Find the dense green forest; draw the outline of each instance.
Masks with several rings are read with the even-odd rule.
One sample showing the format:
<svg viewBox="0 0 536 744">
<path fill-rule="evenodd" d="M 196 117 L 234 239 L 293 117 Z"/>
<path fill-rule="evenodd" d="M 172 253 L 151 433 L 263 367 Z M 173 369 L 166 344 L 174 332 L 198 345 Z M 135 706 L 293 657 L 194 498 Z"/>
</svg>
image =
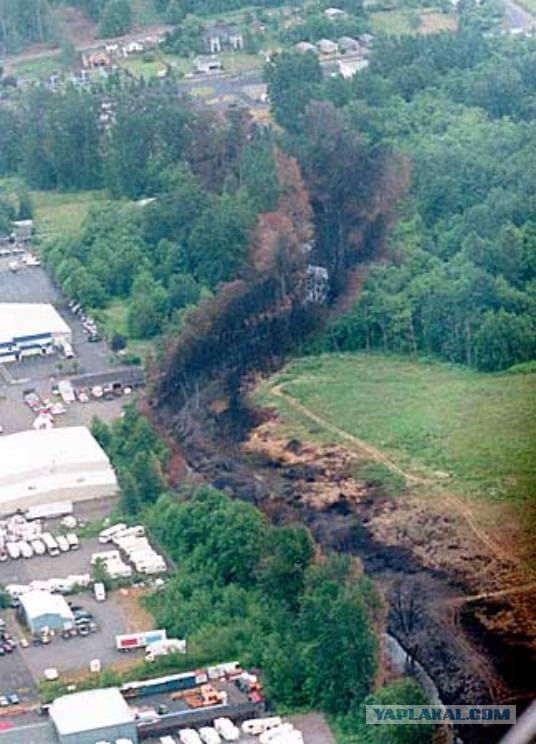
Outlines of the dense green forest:
<svg viewBox="0 0 536 744">
<path fill-rule="evenodd" d="M 271 132 L 257 129 L 246 113 L 232 110 L 225 118 L 196 111 L 190 104 L 172 97 L 164 86 L 137 85 L 118 92 L 114 98 L 113 123 L 104 129 L 99 122 L 107 94 L 69 89 L 59 95 L 41 88 L 30 91 L 23 105 L 15 111 L 0 108 L 0 173 L 18 173 L 30 186 L 42 189 L 105 189 L 114 200 L 92 207 L 79 235 L 47 242 L 42 255 L 67 295 L 94 309 L 103 308 L 113 299 L 127 300 L 129 307 L 129 336 L 147 339 L 174 325 L 183 310 L 214 289 L 222 281 L 233 279 L 245 263 L 249 233 L 257 214 L 273 207 L 279 191 Z M 131 202 L 142 196 L 155 199 L 141 205 Z"/>
<path fill-rule="evenodd" d="M 274 527 L 258 509 L 206 486 L 176 494 L 166 493 L 159 471 L 168 454 L 146 420 L 130 407 L 123 418 L 110 425 L 94 420 L 93 432 L 116 466 L 121 482 L 125 514 L 143 520 L 177 567 L 164 587 L 148 598 L 148 605 L 158 627 L 166 628 L 171 637 L 187 638 L 188 654 L 181 662 L 189 668 L 227 659 L 239 659 L 243 665 L 262 668 L 268 699 L 287 708 L 316 707 L 334 715 L 340 730 L 352 736 L 366 733 L 363 704 L 375 702 L 425 703 L 423 692 L 412 682 L 401 681 L 379 690 L 370 697 L 378 665 L 377 629 L 383 621 L 384 607 L 375 589 L 351 557 L 332 555 L 319 560 L 309 533 L 304 527 Z M 391 739 L 392 743 L 421 744 L 429 742 L 429 734 L 420 732 L 417 737 Z M 355 741 L 377 743 L 385 741 L 375 732 Z M 166 661 L 174 668 L 178 661 L 171 656 Z M 166 659 L 159 668 L 165 672 Z"/>
<path fill-rule="evenodd" d="M 411 184 L 395 231 L 390 240 L 384 261 L 371 267 L 362 292 L 351 312 L 335 321 L 316 348 L 349 350 L 369 347 L 408 353 L 431 353 L 485 370 L 496 370 L 534 358 L 536 350 L 536 222 L 533 214 L 536 191 L 536 127 L 533 120 L 536 109 L 536 44 L 532 39 L 487 38 L 476 29 L 462 26 L 461 32 L 425 36 L 378 39 L 368 69 L 350 81 L 323 78 L 314 56 L 284 54 L 266 72 L 276 116 L 290 133 L 289 147 L 302 156 L 306 146 L 302 133 L 311 113 L 311 100 L 328 100 L 340 110 L 347 128 L 373 147 L 388 145 L 406 154 L 412 173 Z"/>
</svg>

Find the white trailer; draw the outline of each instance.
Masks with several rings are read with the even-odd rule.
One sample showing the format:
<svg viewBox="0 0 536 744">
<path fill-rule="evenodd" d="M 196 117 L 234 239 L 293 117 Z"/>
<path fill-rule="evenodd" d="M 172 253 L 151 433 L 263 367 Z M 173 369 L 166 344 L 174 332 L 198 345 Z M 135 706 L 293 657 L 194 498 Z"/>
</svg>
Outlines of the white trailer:
<svg viewBox="0 0 536 744">
<path fill-rule="evenodd" d="M 57 518 L 73 514 L 73 505 L 71 501 L 59 501 L 40 505 L 29 507 L 26 513 L 26 519 L 30 521 L 37 519 Z"/>
<path fill-rule="evenodd" d="M 67 539 L 64 535 L 60 535 L 56 537 L 56 541 L 61 552 L 68 552 L 70 549 L 69 541 Z"/>
<path fill-rule="evenodd" d="M 184 729 L 179 732 L 179 736 L 181 744 L 202 744 L 202 740 L 196 730 L 192 729 Z"/>
<path fill-rule="evenodd" d="M 257 736 L 264 733 L 269 730 L 281 726 L 282 720 L 280 716 L 274 716 L 274 717 L 251 719 L 247 720 L 242 723 L 242 730 L 245 734 Z"/>
<path fill-rule="evenodd" d="M 71 550 L 75 550 L 79 549 L 80 545 L 79 539 L 77 535 L 74 533 L 70 533 L 66 535 L 66 536 L 69 546 Z"/>
<path fill-rule="evenodd" d="M 74 403 L 76 399 L 75 393 L 71 383 L 69 380 L 61 380 L 58 384 L 59 393 L 64 403 L 67 404 Z"/>
<path fill-rule="evenodd" d="M 103 544 L 110 542 L 115 534 L 120 532 L 127 528 L 127 525 L 123 523 L 118 523 L 107 528 L 101 531 L 98 538 L 99 542 Z"/>
</svg>

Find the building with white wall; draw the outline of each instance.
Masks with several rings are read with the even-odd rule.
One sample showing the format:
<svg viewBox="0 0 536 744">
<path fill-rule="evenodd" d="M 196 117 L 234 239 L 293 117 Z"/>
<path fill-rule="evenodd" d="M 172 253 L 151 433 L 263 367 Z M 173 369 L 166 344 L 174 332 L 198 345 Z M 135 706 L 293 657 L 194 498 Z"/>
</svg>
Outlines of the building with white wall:
<svg viewBox="0 0 536 744">
<path fill-rule="evenodd" d="M 32 430 L 0 437 L 0 513 L 8 513 L 53 501 L 69 500 L 74 502 L 115 495 L 118 491 L 117 479 L 107 455 L 86 427 L 61 427 L 48 430 Z"/>
<path fill-rule="evenodd" d="M 72 342 L 72 334 L 71 329 L 52 305 L 40 303 L 0 303 L 0 364 L 18 361 L 29 356 L 50 354 L 56 349 Z"/>
<path fill-rule="evenodd" d="M 129 741 L 133 744 L 137 744 L 138 740 L 134 713 L 126 702 L 118 688 L 105 688 L 81 692 L 56 698 L 50 708 L 49 713 L 61 744 L 95 744 L 99 742 L 108 742 Z"/>
</svg>

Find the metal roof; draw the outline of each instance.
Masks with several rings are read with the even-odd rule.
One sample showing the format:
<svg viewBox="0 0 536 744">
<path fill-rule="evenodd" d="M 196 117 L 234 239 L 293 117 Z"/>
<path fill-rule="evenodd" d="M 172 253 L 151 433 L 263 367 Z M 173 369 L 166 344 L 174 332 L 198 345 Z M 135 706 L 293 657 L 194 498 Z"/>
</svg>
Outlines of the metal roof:
<svg viewBox="0 0 536 744">
<path fill-rule="evenodd" d="M 47 430 L 31 430 L 0 437 L 0 509 L 9 506 L 16 508 L 25 504 L 30 497 L 35 504 L 40 496 L 67 490 L 73 491 L 96 487 L 117 488 L 117 481 L 107 455 L 86 427 L 60 427 Z"/>
<path fill-rule="evenodd" d="M 135 720 L 134 714 L 117 688 L 105 688 L 76 693 L 57 698 L 50 707 L 50 716 L 59 734 L 64 735 L 95 730 L 127 724 L 133 724 Z"/>
<path fill-rule="evenodd" d="M 20 597 L 20 601 L 27 617 L 30 620 L 36 619 L 45 615 L 57 615 L 63 618 L 68 622 L 73 622 L 74 618 L 72 612 L 63 596 L 51 593 L 44 590 L 36 590 L 27 592 Z"/>
<path fill-rule="evenodd" d="M 0 341 L 7 341 L 17 338 L 33 337 L 45 334 L 71 334 L 71 329 L 51 304 L 35 303 L 0 303 Z"/>
</svg>

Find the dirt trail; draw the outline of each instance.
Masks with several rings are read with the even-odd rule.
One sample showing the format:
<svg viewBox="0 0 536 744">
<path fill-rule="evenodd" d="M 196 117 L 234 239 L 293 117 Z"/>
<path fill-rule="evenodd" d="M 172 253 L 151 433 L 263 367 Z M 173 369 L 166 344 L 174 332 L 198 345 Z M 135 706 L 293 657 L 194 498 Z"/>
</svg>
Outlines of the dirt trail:
<svg viewBox="0 0 536 744">
<path fill-rule="evenodd" d="M 392 472 L 400 476 L 404 479 L 407 486 L 424 486 L 433 487 L 441 498 L 448 502 L 460 515 L 480 542 L 485 545 L 492 555 L 502 561 L 519 566 L 519 561 L 513 556 L 511 552 L 504 549 L 477 523 L 471 507 L 459 497 L 441 487 L 437 480 L 415 475 L 404 470 L 383 452 L 379 449 L 334 424 L 305 406 L 276 384 L 270 388 L 270 392 L 276 397 L 284 399 L 294 410 L 351 445 L 361 453 L 365 453 L 369 457 L 375 461 L 382 464 Z"/>
</svg>

